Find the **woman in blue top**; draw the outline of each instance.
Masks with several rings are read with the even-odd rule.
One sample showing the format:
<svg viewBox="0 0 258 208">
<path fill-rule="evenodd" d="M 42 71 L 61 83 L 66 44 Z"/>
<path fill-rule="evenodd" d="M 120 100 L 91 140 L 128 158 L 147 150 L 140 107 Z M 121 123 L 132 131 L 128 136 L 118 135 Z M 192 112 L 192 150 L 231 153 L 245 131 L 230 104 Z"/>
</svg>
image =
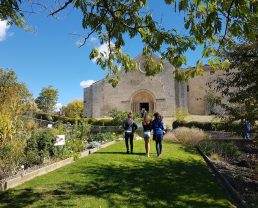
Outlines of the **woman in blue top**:
<svg viewBox="0 0 258 208">
<path fill-rule="evenodd" d="M 157 156 L 159 157 L 161 155 L 162 151 L 162 142 L 163 138 L 164 126 L 163 124 L 161 115 L 157 112 L 154 115 L 154 119 L 152 123 L 153 137 L 153 139 L 156 143 L 156 148 Z"/>
</svg>

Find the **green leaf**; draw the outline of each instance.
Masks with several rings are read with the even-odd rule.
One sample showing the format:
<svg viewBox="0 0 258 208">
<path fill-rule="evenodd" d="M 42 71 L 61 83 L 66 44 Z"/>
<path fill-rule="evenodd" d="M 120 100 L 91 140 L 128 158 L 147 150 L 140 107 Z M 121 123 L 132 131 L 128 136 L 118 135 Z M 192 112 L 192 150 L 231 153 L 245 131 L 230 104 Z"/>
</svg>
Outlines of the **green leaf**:
<svg viewBox="0 0 258 208">
<path fill-rule="evenodd" d="M 226 60 L 221 63 L 221 67 L 224 69 L 228 69 L 229 68 L 231 64 L 229 60 Z"/>
<path fill-rule="evenodd" d="M 206 9 L 207 7 L 203 4 L 199 4 L 198 6 L 199 10 L 203 13 L 206 13 Z"/>
</svg>

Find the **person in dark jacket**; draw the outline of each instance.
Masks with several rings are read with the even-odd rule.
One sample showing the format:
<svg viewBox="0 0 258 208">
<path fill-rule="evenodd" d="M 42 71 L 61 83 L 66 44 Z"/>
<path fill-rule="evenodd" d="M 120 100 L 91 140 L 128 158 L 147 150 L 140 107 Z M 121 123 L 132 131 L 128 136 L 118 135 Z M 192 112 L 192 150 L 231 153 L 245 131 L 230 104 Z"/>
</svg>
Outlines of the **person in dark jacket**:
<svg viewBox="0 0 258 208">
<path fill-rule="evenodd" d="M 164 130 L 164 126 L 163 124 L 161 115 L 157 112 L 154 115 L 154 120 L 152 122 L 153 138 L 153 139 L 156 143 L 156 148 L 157 156 L 159 157 L 162 153 L 162 143 Z"/>
<path fill-rule="evenodd" d="M 143 129 L 143 137 L 145 141 L 145 144 L 146 156 L 149 157 L 150 149 L 150 136 L 152 128 L 152 119 L 146 114 L 142 123 Z"/>
<path fill-rule="evenodd" d="M 129 114 L 128 112 L 128 117 L 123 123 L 123 127 L 125 131 L 125 141 L 127 152 L 128 155 L 129 151 L 129 145 L 128 143 L 130 139 L 130 150 L 132 154 L 133 152 L 133 143 L 134 131 L 138 128 L 137 124 L 133 121 L 133 115 L 131 111 Z"/>
<path fill-rule="evenodd" d="M 250 140 L 251 138 L 250 139 L 251 124 L 245 119 L 241 120 L 241 121 L 243 128 L 243 139 L 246 140 Z"/>
</svg>

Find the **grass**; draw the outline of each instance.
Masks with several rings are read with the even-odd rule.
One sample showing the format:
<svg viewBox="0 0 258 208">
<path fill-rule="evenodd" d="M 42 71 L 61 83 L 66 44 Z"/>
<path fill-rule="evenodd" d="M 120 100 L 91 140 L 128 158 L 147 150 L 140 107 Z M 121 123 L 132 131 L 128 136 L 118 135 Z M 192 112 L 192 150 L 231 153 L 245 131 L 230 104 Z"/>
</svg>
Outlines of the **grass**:
<svg viewBox="0 0 258 208">
<path fill-rule="evenodd" d="M 229 201 L 226 196 L 209 171 L 201 157 L 193 151 L 176 144 L 163 143 L 163 154 L 161 158 L 157 158 L 154 152 L 154 144 L 152 143 L 152 153 L 150 158 L 145 157 L 143 140 L 135 142 L 135 153 L 128 155 L 124 153 L 125 148 L 123 142 L 117 143 L 85 158 L 79 160 L 72 164 L 48 174 L 34 179 L 14 189 L 0 193 L 0 207 L 4 208 L 43 207 L 72 207 L 95 208 L 104 208 L 108 207 L 117 208 L 123 207 L 176 208 L 225 208 L 234 207 Z"/>
</svg>

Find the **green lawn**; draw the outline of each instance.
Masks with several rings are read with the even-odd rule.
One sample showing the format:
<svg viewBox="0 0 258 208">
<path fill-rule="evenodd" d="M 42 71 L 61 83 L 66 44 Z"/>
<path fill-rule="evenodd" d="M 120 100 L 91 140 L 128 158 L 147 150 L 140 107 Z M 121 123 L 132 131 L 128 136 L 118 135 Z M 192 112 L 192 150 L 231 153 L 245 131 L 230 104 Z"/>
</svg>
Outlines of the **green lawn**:
<svg viewBox="0 0 258 208">
<path fill-rule="evenodd" d="M 16 188 L 0 194 L 0 207 L 11 208 L 36 207 L 68 207 L 101 208 L 110 207 L 114 208 L 127 207 L 142 207 L 165 208 L 173 207 L 182 208 L 199 208 L 203 207 L 208 208 L 224 208 L 234 207 L 228 200 L 225 194 L 208 170 L 205 163 L 199 155 L 193 152 L 185 150 L 182 146 L 173 144 L 164 143 L 163 148 L 164 148 L 162 158 L 157 158 L 154 152 L 154 144 L 152 143 L 152 153 L 150 158 L 145 157 L 143 140 L 135 143 L 135 154 L 131 155 L 124 154 L 125 150 L 124 143 L 120 142 L 115 144 L 63 168 L 43 176 L 39 177 Z"/>
</svg>

